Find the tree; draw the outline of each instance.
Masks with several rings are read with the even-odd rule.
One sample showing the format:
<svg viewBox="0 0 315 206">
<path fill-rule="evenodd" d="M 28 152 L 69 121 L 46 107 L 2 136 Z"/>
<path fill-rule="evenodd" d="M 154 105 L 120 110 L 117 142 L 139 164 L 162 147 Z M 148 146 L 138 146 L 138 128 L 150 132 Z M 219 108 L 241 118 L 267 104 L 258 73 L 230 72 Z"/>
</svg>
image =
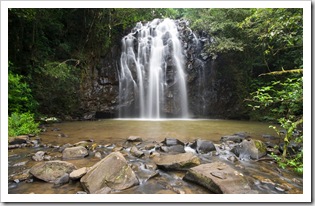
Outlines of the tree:
<svg viewBox="0 0 315 206">
<path fill-rule="evenodd" d="M 247 18 L 240 26 L 247 32 L 249 39 L 252 39 L 255 47 L 259 52 L 260 59 L 266 67 L 268 72 L 274 71 L 287 70 L 299 68 L 303 68 L 303 61 L 302 57 L 303 51 L 303 20 L 302 9 L 274 8 L 276 9 L 253 9 L 253 14 Z"/>
</svg>

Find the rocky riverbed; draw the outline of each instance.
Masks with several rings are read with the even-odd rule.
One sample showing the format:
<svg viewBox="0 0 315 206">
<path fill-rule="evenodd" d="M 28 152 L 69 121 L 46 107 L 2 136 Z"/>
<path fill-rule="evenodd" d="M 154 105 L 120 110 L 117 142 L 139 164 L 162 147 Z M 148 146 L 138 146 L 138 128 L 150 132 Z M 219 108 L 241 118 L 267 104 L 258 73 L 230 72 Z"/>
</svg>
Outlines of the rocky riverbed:
<svg viewBox="0 0 315 206">
<path fill-rule="evenodd" d="M 303 194 L 303 179 L 292 172 L 288 170 L 279 169 L 277 165 L 269 155 L 272 152 L 281 152 L 273 149 L 274 142 L 279 140 L 272 136 L 265 136 L 266 141 L 255 139 L 245 132 L 240 132 L 223 136 L 216 142 L 201 138 L 188 142 L 178 138 L 166 137 L 161 141 L 150 140 L 139 136 L 131 136 L 106 144 L 89 139 L 73 143 L 59 144 L 44 144 L 39 137 L 31 135 L 18 137 L 9 144 L 9 174 L 8 181 L 9 193 L 14 194 L 34 193 L 57 194 L 113 194 L 117 193 L 136 194 L 211 194 L 215 193 L 232 194 Z M 61 136 L 57 138 L 66 138 Z"/>
</svg>

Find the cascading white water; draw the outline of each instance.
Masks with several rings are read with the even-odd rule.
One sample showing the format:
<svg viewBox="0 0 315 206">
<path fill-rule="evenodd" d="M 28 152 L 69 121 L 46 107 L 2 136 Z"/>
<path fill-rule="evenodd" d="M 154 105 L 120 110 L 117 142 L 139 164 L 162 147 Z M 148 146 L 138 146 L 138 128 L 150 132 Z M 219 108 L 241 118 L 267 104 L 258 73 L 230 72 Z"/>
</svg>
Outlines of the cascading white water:
<svg viewBox="0 0 315 206">
<path fill-rule="evenodd" d="M 188 104 L 187 97 L 186 78 L 184 68 L 184 59 L 182 46 L 178 36 L 178 32 L 176 24 L 174 20 L 166 19 L 162 20 L 156 19 L 146 24 L 138 23 L 131 33 L 126 36 L 122 39 L 122 52 L 120 60 L 119 89 L 120 111 L 120 117 L 135 117 L 153 119 L 164 117 L 168 114 L 172 114 L 182 118 L 188 118 Z"/>
</svg>

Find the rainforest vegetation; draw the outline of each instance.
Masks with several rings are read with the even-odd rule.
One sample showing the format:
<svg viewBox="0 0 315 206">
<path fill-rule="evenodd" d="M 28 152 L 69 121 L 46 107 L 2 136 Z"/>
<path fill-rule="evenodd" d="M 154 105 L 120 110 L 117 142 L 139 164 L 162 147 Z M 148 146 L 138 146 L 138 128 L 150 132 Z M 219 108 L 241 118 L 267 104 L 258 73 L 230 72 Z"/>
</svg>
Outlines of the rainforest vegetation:
<svg viewBox="0 0 315 206">
<path fill-rule="evenodd" d="M 206 45 L 205 52 L 221 65 L 218 76 L 227 76 L 230 80 L 230 86 L 235 88 L 237 100 L 243 107 L 239 114 L 251 120 L 268 121 L 284 140 L 283 153 L 279 156 L 274 155 L 281 167 L 291 166 L 298 172 L 303 173 L 303 149 L 293 155 L 287 152 L 288 145 L 293 143 L 300 144 L 303 140 L 303 58 L 303 10 L 278 8 L 270 9 L 167 9 L 141 9 L 121 8 L 99 9 L 90 8 L 82 9 L 9 9 L 9 32 L 8 36 L 9 44 L 8 52 L 9 56 L 8 74 L 9 92 L 8 98 L 9 104 L 9 137 L 29 133 L 38 133 L 38 120 L 45 115 L 58 117 L 63 115 L 78 116 L 82 115 L 79 107 L 81 83 L 91 68 L 98 63 L 101 57 L 111 52 L 113 47 L 119 45 L 122 37 L 128 33 L 139 21 L 145 22 L 158 18 L 187 19 L 190 23 L 190 28 L 197 33 L 206 33 L 212 39 L 210 44 Z M 284 134 L 278 127 L 285 129 Z"/>
</svg>

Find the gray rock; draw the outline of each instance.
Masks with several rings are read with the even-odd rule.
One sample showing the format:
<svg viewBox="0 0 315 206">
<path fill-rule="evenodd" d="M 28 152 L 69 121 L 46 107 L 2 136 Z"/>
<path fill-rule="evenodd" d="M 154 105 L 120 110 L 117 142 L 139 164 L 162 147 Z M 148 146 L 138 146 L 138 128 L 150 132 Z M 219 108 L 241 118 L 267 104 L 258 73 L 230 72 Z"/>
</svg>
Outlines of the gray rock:
<svg viewBox="0 0 315 206">
<path fill-rule="evenodd" d="M 35 161 L 43 161 L 44 159 L 44 155 L 45 157 L 46 152 L 42 151 L 39 151 L 35 153 L 36 154 L 32 156 L 32 159 Z"/>
<path fill-rule="evenodd" d="M 161 142 L 167 146 L 180 145 L 184 146 L 185 144 L 181 141 L 175 138 L 165 138 L 164 141 Z"/>
<path fill-rule="evenodd" d="M 144 156 L 144 152 L 138 150 L 137 147 L 133 146 L 130 151 L 130 153 L 134 156 L 139 158 L 143 156 Z"/>
<path fill-rule="evenodd" d="M 266 146 L 262 141 L 253 139 L 248 139 L 250 140 L 245 140 L 239 144 L 240 145 L 234 147 L 231 151 L 232 152 L 242 160 L 251 159 L 257 160 L 258 159 L 266 155 L 267 154 L 267 150 Z"/>
<path fill-rule="evenodd" d="M 63 175 L 59 178 L 55 180 L 54 184 L 56 185 L 54 186 L 60 186 L 65 184 L 69 182 L 70 178 L 69 179 L 69 174 L 68 173 L 64 173 L 64 175 Z"/>
<path fill-rule="evenodd" d="M 21 136 L 14 137 L 9 143 L 9 145 L 23 144 L 27 143 L 28 139 L 29 141 L 29 136 L 27 135 L 19 135 Z"/>
<path fill-rule="evenodd" d="M 59 152 L 63 152 L 64 150 L 64 149 L 74 146 L 72 144 L 68 143 L 64 145 L 59 148 Z"/>
<path fill-rule="evenodd" d="M 205 187 L 214 193 L 219 194 L 248 194 L 252 193 L 256 195 L 257 191 L 253 190 L 249 187 L 248 182 L 243 176 L 243 175 L 226 164 L 221 162 L 216 162 L 212 163 L 204 164 L 192 168 L 188 170 L 183 179 L 194 182 Z"/>
<path fill-rule="evenodd" d="M 126 189 L 135 185 L 139 184 L 138 179 L 133 171 L 130 167 L 127 162 L 123 156 L 120 152 L 113 152 L 94 165 L 80 180 L 81 184 L 85 190 L 89 193 L 94 193 L 103 188 L 106 187 L 117 190 L 121 190 Z"/>
<path fill-rule="evenodd" d="M 183 145 L 173 145 L 171 146 L 163 146 L 159 149 L 161 149 L 161 151 L 169 153 L 185 153 L 185 150 Z"/>
<path fill-rule="evenodd" d="M 87 149 L 85 147 L 81 146 L 77 146 L 77 147 L 66 148 L 63 150 L 63 154 L 62 158 L 65 159 L 76 159 L 83 158 L 89 154 Z"/>
<path fill-rule="evenodd" d="M 54 183 L 57 179 L 61 177 L 66 173 L 70 173 L 77 168 L 71 163 L 63 161 L 55 160 L 54 161 L 50 161 L 39 163 L 35 165 L 30 169 L 30 173 L 37 178 L 47 182 Z"/>
<path fill-rule="evenodd" d="M 76 192 L 76 194 L 87 194 L 87 192 L 83 191 L 80 191 Z"/>
<path fill-rule="evenodd" d="M 245 138 L 244 136 L 234 135 L 229 135 L 221 137 L 221 141 L 220 139 L 221 142 L 232 141 L 237 143 L 241 143 Z"/>
<path fill-rule="evenodd" d="M 141 137 L 137 136 L 129 136 L 127 140 L 127 141 L 132 142 L 142 142 L 143 141 Z"/>
<path fill-rule="evenodd" d="M 75 180 L 79 179 L 86 174 L 88 170 L 87 167 L 82 167 L 84 168 L 81 168 L 77 170 L 72 171 L 69 175 L 69 176 L 71 180 Z"/>
<path fill-rule="evenodd" d="M 112 189 L 108 187 L 105 187 L 101 188 L 102 189 L 96 191 L 94 194 L 109 194 L 110 193 Z"/>
<path fill-rule="evenodd" d="M 97 113 L 93 111 L 91 112 L 86 113 L 83 115 L 83 119 L 86 120 L 91 120 L 95 119 L 95 114 Z"/>
<path fill-rule="evenodd" d="M 25 166 L 28 161 L 22 161 L 24 162 L 15 163 L 13 166 L 13 167 L 24 166 Z"/>
<path fill-rule="evenodd" d="M 191 148 L 195 148 L 198 153 L 203 154 L 208 153 L 212 151 L 216 151 L 216 149 L 213 143 L 214 142 L 208 141 L 210 140 L 205 140 L 197 139 L 191 146 Z"/>
<path fill-rule="evenodd" d="M 168 155 L 164 155 L 153 157 L 153 160 L 158 167 L 159 168 L 166 170 L 186 170 L 192 167 L 196 166 L 200 164 L 200 159 L 192 153 L 181 153 L 183 154 Z"/>
<path fill-rule="evenodd" d="M 102 159 L 102 156 L 100 152 L 96 152 L 95 155 L 96 158 Z"/>
<path fill-rule="evenodd" d="M 53 158 L 49 155 L 44 155 L 44 160 L 47 161 L 51 161 Z"/>
</svg>

